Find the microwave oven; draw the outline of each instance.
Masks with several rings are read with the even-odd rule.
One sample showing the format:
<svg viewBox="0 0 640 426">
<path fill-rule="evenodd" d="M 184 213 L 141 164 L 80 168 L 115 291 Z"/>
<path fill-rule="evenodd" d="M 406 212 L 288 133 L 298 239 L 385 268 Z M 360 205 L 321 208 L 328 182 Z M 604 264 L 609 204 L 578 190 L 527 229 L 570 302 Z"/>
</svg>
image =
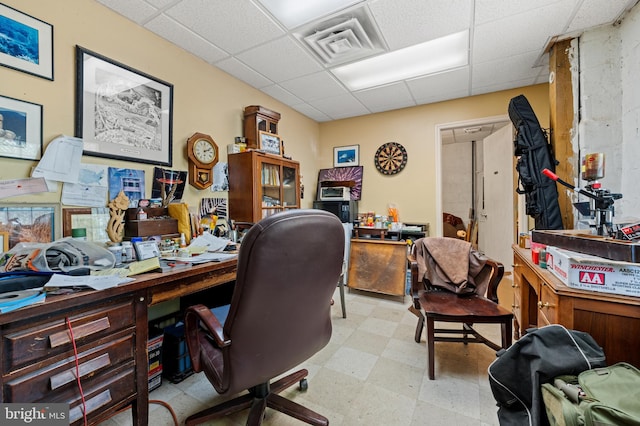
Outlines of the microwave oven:
<svg viewBox="0 0 640 426">
<path fill-rule="evenodd" d="M 324 210 L 333 213 L 340 219 L 342 223 L 352 223 L 356 221 L 358 214 L 358 201 L 347 201 L 339 200 L 337 201 L 313 201 L 313 208 L 315 209 Z"/>
<path fill-rule="evenodd" d="M 348 201 L 350 200 L 350 188 L 346 187 L 320 187 L 320 194 L 319 198 L 323 201 L 331 201 L 335 200 Z"/>
</svg>

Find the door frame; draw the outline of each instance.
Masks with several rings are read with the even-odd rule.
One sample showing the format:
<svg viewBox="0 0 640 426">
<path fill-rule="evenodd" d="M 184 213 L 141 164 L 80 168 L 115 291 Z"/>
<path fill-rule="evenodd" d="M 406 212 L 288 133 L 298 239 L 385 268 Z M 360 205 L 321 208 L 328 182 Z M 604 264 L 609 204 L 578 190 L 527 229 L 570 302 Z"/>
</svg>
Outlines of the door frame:
<svg viewBox="0 0 640 426">
<path fill-rule="evenodd" d="M 454 122 L 438 124 L 435 127 L 435 157 L 436 203 L 436 217 L 435 236 L 443 236 L 442 213 L 443 215 L 442 202 L 442 140 L 441 131 L 450 130 L 458 128 L 479 126 L 497 123 L 510 122 L 509 115 L 502 115 Z"/>
</svg>

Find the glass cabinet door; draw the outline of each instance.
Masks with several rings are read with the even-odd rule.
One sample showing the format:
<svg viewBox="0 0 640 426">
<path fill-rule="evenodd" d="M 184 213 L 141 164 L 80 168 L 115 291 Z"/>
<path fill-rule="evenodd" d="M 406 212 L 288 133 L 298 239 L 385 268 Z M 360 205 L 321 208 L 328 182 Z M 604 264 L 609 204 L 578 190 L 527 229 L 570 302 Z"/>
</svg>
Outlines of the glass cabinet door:
<svg viewBox="0 0 640 426">
<path fill-rule="evenodd" d="M 282 197 L 283 199 L 283 207 L 293 207 L 297 208 L 297 196 L 296 192 L 297 184 L 296 180 L 297 178 L 295 169 L 291 167 L 283 166 L 282 172 L 283 178 L 283 183 L 282 187 L 283 193 Z"/>
<path fill-rule="evenodd" d="M 282 205 L 280 189 L 281 184 L 280 165 L 263 162 L 261 165 L 261 177 L 262 199 L 262 218 L 266 217 L 277 212 Z"/>
</svg>

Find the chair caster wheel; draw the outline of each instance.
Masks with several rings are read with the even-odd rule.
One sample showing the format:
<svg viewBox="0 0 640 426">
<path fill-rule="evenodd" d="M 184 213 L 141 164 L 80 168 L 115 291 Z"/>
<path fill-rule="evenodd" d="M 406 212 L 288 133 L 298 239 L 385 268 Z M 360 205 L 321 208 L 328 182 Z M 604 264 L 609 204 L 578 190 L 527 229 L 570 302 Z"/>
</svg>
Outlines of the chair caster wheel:
<svg viewBox="0 0 640 426">
<path fill-rule="evenodd" d="M 305 379 L 301 379 L 299 383 L 299 387 L 301 391 L 306 391 L 308 388 L 308 382 L 306 378 Z"/>
</svg>

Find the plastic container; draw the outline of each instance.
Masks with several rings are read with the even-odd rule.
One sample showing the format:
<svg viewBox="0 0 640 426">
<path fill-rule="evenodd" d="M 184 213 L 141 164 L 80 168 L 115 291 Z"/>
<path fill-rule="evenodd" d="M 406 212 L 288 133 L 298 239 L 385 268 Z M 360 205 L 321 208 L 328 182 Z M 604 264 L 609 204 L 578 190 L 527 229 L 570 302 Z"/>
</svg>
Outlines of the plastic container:
<svg viewBox="0 0 640 426">
<path fill-rule="evenodd" d="M 86 228 L 75 228 L 71 230 L 71 235 L 74 239 L 86 241 L 87 240 L 86 235 Z"/>
</svg>

